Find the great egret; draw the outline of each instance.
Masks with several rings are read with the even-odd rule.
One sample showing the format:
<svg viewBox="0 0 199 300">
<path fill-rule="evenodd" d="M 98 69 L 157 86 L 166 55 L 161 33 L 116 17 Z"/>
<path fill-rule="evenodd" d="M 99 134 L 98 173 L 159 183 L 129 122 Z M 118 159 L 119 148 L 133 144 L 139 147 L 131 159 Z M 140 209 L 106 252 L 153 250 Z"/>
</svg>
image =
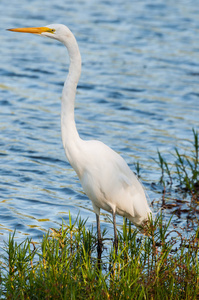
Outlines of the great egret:
<svg viewBox="0 0 199 300">
<path fill-rule="evenodd" d="M 96 214 L 98 238 L 98 254 L 102 252 L 102 241 L 100 227 L 100 208 L 112 213 L 113 217 L 114 233 L 114 245 L 117 254 L 118 242 L 116 227 L 116 214 L 120 215 L 127 218 L 137 226 L 139 226 L 149 219 L 149 215 L 152 213 L 147 202 L 144 190 L 137 178 L 126 163 L 123 158 L 110 148 L 101 142 L 94 140 L 85 141 L 80 138 L 76 128 L 74 116 L 74 107 L 77 84 L 81 73 L 81 58 L 78 45 L 74 36 L 67 26 L 59 24 L 52 24 L 44 27 L 24 28 L 9 29 L 10 31 L 30 33 L 36 34 L 58 40 L 66 46 L 70 59 L 69 73 L 65 82 L 62 94 L 61 123 L 62 140 L 67 159 L 76 172 L 80 180 L 82 186 L 85 192 L 92 202 L 93 208 Z"/>
</svg>

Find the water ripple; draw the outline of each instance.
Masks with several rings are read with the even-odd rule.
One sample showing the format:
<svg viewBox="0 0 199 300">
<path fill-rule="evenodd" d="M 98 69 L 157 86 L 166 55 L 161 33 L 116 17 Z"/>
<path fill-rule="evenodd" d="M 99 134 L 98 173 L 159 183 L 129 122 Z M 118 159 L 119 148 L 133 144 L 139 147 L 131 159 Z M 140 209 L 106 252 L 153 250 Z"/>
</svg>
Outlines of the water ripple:
<svg viewBox="0 0 199 300">
<path fill-rule="evenodd" d="M 150 183 L 158 180 L 160 173 L 153 159 L 157 159 L 157 149 L 163 152 L 169 161 L 173 161 L 172 150 L 181 145 L 188 151 L 191 147 L 189 143 L 192 128 L 198 128 L 199 90 L 199 44 L 198 35 L 199 21 L 198 16 L 199 10 L 197 0 L 185 1 L 159 1 L 153 4 L 150 0 L 133 2 L 117 0 L 95 3 L 87 0 L 83 3 L 79 1 L 68 2 L 60 0 L 58 4 L 51 2 L 43 9 L 40 1 L 29 2 L 22 0 L 19 7 L 17 0 L 11 7 L 3 0 L 0 5 L 4 13 L 1 17 L 2 28 L 47 25 L 50 21 L 67 24 L 77 37 L 82 57 L 82 73 L 77 92 L 76 107 L 76 119 L 79 132 L 83 139 L 100 139 L 120 153 L 134 170 L 134 162 L 140 161 L 143 182 L 151 199 L 158 202 L 160 197 L 160 188 L 152 189 Z M 36 240 L 51 227 L 58 227 L 64 218 L 68 220 L 69 209 L 74 218 L 79 212 L 83 218 L 89 217 L 88 224 L 95 224 L 95 216 L 92 212 L 92 204 L 82 191 L 78 178 L 66 161 L 61 141 L 60 124 L 60 102 L 63 83 L 67 73 L 69 60 L 63 46 L 58 43 L 30 35 L 19 35 L 2 30 L 1 43 L 2 55 L 0 93 L 0 205 L 0 238 L 7 238 L 9 232 L 16 229 L 18 238 L 28 235 Z M 102 218 L 102 228 L 106 227 L 112 233 L 112 226 L 103 213 Z M 122 224 L 122 219 L 117 217 L 118 224 Z"/>
</svg>

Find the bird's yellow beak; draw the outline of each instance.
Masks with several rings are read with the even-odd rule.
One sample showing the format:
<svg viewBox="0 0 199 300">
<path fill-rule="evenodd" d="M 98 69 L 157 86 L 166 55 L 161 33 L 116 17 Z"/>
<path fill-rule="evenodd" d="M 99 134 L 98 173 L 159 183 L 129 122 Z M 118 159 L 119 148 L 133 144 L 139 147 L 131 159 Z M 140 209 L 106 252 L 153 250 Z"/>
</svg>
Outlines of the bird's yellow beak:
<svg viewBox="0 0 199 300">
<path fill-rule="evenodd" d="M 47 27 L 31 27 L 29 28 L 18 28 L 8 29 L 6 30 L 17 32 L 27 33 L 38 34 L 42 34 L 43 32 L 47 32 L 54 33 L 55 30 Z"/>
</svg>

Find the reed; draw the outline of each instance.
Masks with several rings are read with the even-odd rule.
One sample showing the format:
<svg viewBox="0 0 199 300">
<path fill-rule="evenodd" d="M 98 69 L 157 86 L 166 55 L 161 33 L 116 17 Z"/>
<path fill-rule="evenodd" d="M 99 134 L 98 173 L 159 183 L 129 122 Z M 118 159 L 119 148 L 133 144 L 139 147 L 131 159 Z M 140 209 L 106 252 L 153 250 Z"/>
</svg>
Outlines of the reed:
<svg viewBox="0 0 199 300">
<path fill-rule="evenodd" d="M 174 163 L 169 163 L 164 159 L 162 154 L 158 150 L 158 158 L 157 162 L 161 170 L 160 182 L 164 184 L 164 186 L 175 184 L 181 192 L 187 192 L 191 194 L 195 200 L 199 198 L 199 144 L 198 131 L 193 129 L 193 139 L 192 144 L 193 148 L 190 152 L 184 153 L 176 148 L 174 156 Z"/>
<path fill-rule="evenodd" d="M 15 240 L 15 234 L 10 235 L 9 241 L 5 243 L 4 252 L 1 256 L 0 299 L 135 299 L 199 299 L 199 287 L 198 283 L 199 273 L 198 253 L 199 239 L 199 226 L 192 231 L 188 238 L 182 237 L 175 228 L 171 229 L 171 219 L 165 223 L 160 215 L 155 221 L 151 220 L 145 234 L 141 234 L 124 219 L 122 230 L 118 231 L 119 245 L 117 257 L 111 244 L 107 238 L 107 233 L 103 231 L 104 252 L 99 266 L 96 250 L 97 246 L 97 238 L 93 228 L 88 229 L 85 222 L 78 217 L 73 223 L 69 216 L 69 224 L 63 223 L 59 230 L 54 229 L 43 237 L 41 243 L 37 245 L 29 238 L 18 244 Z M 176 238 L 172 237 L 175 231 Z"/>
</svg>

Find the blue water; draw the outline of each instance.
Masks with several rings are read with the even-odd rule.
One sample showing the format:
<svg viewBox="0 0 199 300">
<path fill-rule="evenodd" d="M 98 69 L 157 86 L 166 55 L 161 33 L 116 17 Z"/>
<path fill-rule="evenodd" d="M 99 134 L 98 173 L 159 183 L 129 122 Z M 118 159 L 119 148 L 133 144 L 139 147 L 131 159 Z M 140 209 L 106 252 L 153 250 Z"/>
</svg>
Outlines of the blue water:
<svg viewBox="0 0 199 300">
<path fill-rule="evenodd" d="M 76 122 L 81 137 L 85 139 L 99 139 L 121 154 L 134 171 L 134 162 L 140 161 L 142 181 L 152 202 L 157 203 L 156 210 L 161 199 L 160 190 L 154 190 L 151 186 L 152 181 L 157 183 L 161 173 L 155 161 L 158 148 L 169 161 L 173 160 L 172 153 L 175 147 L 181 147 L 187 152 L 191 146 L 188 141 L 192 139 L 192 128 L 197 129 L 199 124 L 199 7 L 197 1 L 143 1 L 66 1 L 60 0 L 58 4 L 51 1 L 12 1 L 12 3 L 2 0 L 0 4 L 1 17 L 0 22 L 1 33 L 0 98 L 0 245 L 15 228 L 19 241 L 28 236 L 37 241 L 51 227 L 59 227 L 63 219 L 67 220 L 70 212 L 73 218 L 79 213 L 82 218 L 88 218 L 88 226 L 95 223 L 95 218 L 90 201 L 83 192 L 77 177 L 66 160 L 61 140 L 60 127 L 60 100 L 63 83 L 67 74 L 69 61 L 65 47 L 57 42 L 31 35 L 7 32 L 5 28 L 36 26 L 44 26 L 51 23 L 62 23 L 67 25 L 77 38 L 82 57 L 82 75 L 79 83 L 76 104 Z M 112 225 L 105 213 L 101 218 L 103 227 L 111 231 Z M 117 217 L 117 223 L 122 225 L 122 217 Z M 169 216 L 169 210 L 163 213 Z"/>
</svg>

